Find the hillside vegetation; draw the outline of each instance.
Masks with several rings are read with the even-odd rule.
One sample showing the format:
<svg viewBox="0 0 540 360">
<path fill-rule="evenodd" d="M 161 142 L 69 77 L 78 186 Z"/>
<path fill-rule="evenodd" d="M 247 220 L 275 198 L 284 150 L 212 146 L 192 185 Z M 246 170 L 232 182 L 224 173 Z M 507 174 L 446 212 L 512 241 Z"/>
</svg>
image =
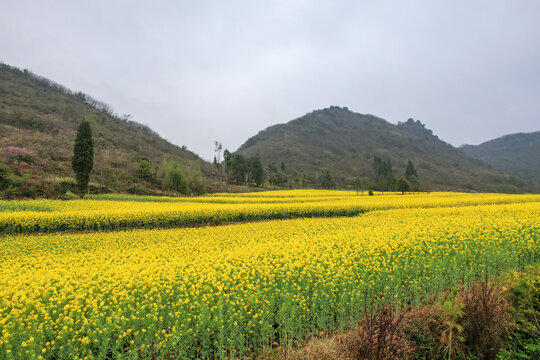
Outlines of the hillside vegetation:
<svg viewBox="0 0 540 360">
<path fill-rule="evenodd" d="M 464 152 L 441 140 L 421 123 L 412 119 L 395 125 L 374 116 L 355 113 L 343 108 L 334 106 L 325 109 L 314 111 L 290 122 L 269 127 L 247 141 L 236 151 L 245 156 L 253 156 L 258 154 L 265 165 L 276 164 L 284 168 L 289 180 L 293 184 L 307 180 L 315 183 L 324 169 L 328 169 L 336 178 L 337 185 L 346 185 L 359 176 L 366 187 L 375 186 L 374 157 L 390 162 L 396 177 L 404 173 L 409 159 L 414 163 L 422 186 L 427 190 L 454 190 L 504 192 L 530 191 L 531 187 L 524 181 L 492 169 L 480 161 L 468 157 Z"/>
<path fill-rule="evenodd" d="M 479 145 L 466 145 L 462 147 L 463 151 L 469 156 L 483 161 L 490 165 L 495 169 L 526 179 L 540 183 L 540 131 L 530 133 L 519 133 L 507 135 L 485 142 Z"/>
<path fill-rule="evenodd" d="M 137 172 L 140 159 L 145 158 L 149 160 L 151 172 L 156 173 L 163 159 L 180 164 L 188 176 L 195 178 L 207 177 L 214 173 L 212 166 L 184 147 L 179 147 L 170 143 L 146 126 L 130 120 L 128 116 L 117 116 L 111 107 L 81 92 L 73 92 L 58 84 L 27 71 L 0 63 L 0 136 L 1 162 L 8 165 L 14 176 L 20 176 L 29 181 L 27 185 L 27 196 L 35 195 L 59 184 L 68 185 L 73 182 L 73 172 L 71 168 L 71 161 L 75 132 L 82 119 L 86 118 L 91 124 L 95 146 L 95 164 L 90 181 L 92 190 L 109 191 L 152 192 L 160 188 L 161 184 L 150 179 L 143 180 Z"/>
</svg>

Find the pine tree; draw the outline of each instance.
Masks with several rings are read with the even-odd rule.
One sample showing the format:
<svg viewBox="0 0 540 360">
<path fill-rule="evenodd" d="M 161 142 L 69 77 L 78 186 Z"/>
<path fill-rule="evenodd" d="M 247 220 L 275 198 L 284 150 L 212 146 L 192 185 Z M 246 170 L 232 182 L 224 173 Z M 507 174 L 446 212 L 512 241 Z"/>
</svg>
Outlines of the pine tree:
<svg viewBox="0 0 540 360">
<path fill-rule="evenodd" d="M 408 163 L 405 173 L 405 176 L 407 180 L 411 181 L 415 179 L 418 179 L 418 176 L 413 164 L 411 160 L 409 158 Z"/>
<path fill-rule="evenodd" d="M 148 181 L 152 180 L 153 176 L 153 169 L 151 164 L 148 159 L 144 158 L 141 158 L 139 162 L 137 171 L 137 175 L 140 179 Z"/>
<path fill-rule="evenodd" d="M 72 167 L 75 173 L 79 195 L 82 198 L 87 190 L 91 171 L 93 167 L 94 146 L 92 137 L 92 133 L 89 122 L 87 120 L 83 119 L 77 131 L 74 146 L 74 154 L 72 158 Z"/>
</svg>

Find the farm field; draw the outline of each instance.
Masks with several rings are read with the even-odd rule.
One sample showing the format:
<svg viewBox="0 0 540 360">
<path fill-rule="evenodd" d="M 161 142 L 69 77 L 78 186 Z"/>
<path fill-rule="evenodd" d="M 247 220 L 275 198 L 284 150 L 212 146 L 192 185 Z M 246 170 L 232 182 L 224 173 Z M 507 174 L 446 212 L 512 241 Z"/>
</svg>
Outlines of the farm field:
<svg viewBox="0 0 540 360">
<path fill-rule="evenodd" d="M 455 193 L 358 195 L 354 192 L 298 190 L 248 194 L 220 194 L 196 198 L 167 198 L 104 196 L 86 200 L 61 201 L 43 200 L 0 203 L 0 359 L 136 359 L 175 353 L 180 358 L 234 358 L 263 352 L 274 344 L 291 345 L 304 341 L 317 334 L 351 327 L 361 314 L 364 302 L 382 293 L 400 304 L 420 304 L 426 296 L 462 283 L 467 284 L 487 274 L 511 271 L 539 262 L 540 195 L 463 194 Z"/>
<path fill-rule="evenodd" d="M 353 216 L 370 211 L 403 208 L 424 208 L 511 203 L 534 202 L 540 199 L 539 195 L 469 194 L 450 193 L 420 194 L 405 196 L 394 193 L 373 196 L 361 195 L 350 191 L 297 190 L 244 194 L 221 194 L 199 197 L 167 198 L 123 195 L 109 195 L 97 196 L 92 199 L 66 201 L 54 200 L 0 201 L 0 233 L 22 233 L 127 229 L 136 228 L 180 227 L 259 220 L 283 219 L 306 217 Z"/>
</svg>

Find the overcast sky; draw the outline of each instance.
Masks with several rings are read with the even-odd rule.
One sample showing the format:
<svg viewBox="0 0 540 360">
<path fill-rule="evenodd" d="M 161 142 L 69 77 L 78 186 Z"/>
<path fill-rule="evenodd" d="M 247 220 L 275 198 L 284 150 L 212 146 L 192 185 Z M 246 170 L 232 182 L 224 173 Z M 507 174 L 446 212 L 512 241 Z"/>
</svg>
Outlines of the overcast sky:
<svg viewBox="0 0 540 360">
<path fill-rule="evenodd" d="M 476 144 L 509 133 L 540 130 L 540 1 L 455 1 L 336 1 L 230 1 L 85 1 L 0 0 L 0 61 L 29 70 L 110 104 L 119 114 L 131 114 L 134 120 L 148 125 L 174 144 L 186 146 L 208 160 L 213 157 L 213 140 L 220 140 L 227 149 L 235 150 L 248 138 L 268 126 L 289 121 L 313 110 L 335 105 L 346 106 L 352 111 L 373 114 L 394 123 L 411 117 L 421 120 L 442 139 L 457 146 L 466 143 Z"/>
</svg>

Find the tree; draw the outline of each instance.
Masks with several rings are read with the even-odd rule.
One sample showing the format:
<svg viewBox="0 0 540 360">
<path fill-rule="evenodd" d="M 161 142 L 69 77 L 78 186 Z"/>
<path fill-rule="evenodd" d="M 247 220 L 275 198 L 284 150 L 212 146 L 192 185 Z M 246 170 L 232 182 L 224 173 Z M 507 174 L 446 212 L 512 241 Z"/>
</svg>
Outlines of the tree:
<svg viewBox="0 0 540 360">
<path fill-rule="evenodd" d="M 246 160 L 243 155 L 235 153 L 231 153 L 226 149 L 224 152 L 225 168 L 227 175 L 228 180 L 232 180 L 235 184 L 244 184 L 246 181 L 246 175 L 248 175 L 248 166 Z"/>
<path fill-rule="evenodd" d="M 409 158 L 408 162 L 407 167 L 405 171 L 405 178 L 409 181 L 411 181 L 415 179 L 418 179 L 418 176 L 413 164 L 411 160 Z"/>
<path fill-rule="evenodd" d="M 203 194 L 206 190 L 206 185 L 204 179 L 200 170 L 200 168 L 196 167 L 195 168 L 191 168 L 189 172 L 189 188 L 191 192 L 192 193 L 198 195 Z"/>
<path fill-rule="evenodd" d="M 281 187 L 287 186 L 286 185 L 288 181 L 288 176 L 284 173 L 279 171 L 275 164 L 271 163 L 273 164 L 269 164 L 267 169 L 268 175 L 268 181 L 271 185 Z"/>
<path fill-rule="evenodd" d="M 186 174 L 180 166 L 179 164 L 173 161 L 168 162 L 164 161 L 161 166 L 159 173 L 162 180 L 162 186 L 163 190 L 176 191 L 185 194 L 189 194 L 189 180 Z"/>
<path fill-rule="evenodd" d="M 264 182 L 264 171 L 262 163 L 259 156 L 257 155 L 247 159 L 248 171 L 248 176 L 250 181 L 255 183 L 256 186 L 261 186 Z"/>
<path fill-rule="evenodd" d="M 384 191 L 388 191 L 393 190 L 395 179 L 390 160 L 385 160 L 375 155 L 372 167 L 373 167 L 375 174 L 375 186 L 376 190 Z"/>
<path fill-rule="evenodd" d="M 74 154 L 72 158 L 72 167 L 75 173 L 79 195 L 82 198 L 87 190 L 91 171 L 93 168 L 94 162 L 93 158 L 94 154 L 94 145 L 92 137 L 92 133 L 89 122 L 84 118 L 77 130 L 74 147 Z"/>
<path fill-rule="evenodd" d="M 421 191 L 422 187 L 419 181 L 417 173 L 411 160 L 409 158 L 407 167 L 405 171 L 405 178 L 409 181 L 412 191 Z"/>
<path fill-rule="evenodd" d="M 407 190 L 408 192 L 410 188 L 410 185 L 408 181 L 403 177 L 400 177 L 396 182 L 396 189 L 404 194 Z"/>
<path fill-rule="evenodd" d="M 335 181 L 332 175 L 328 169 L 324 169 L 322 174 L 320 178 L 320 181 L 321 187 L 328 189 L 335 188 L 335 185 L 336 187 Z"/>
<path fill-rule="evenodd" d="M 137 174 L 138 177 L 143 180 L 148 181 L 152 180 L 153 176 L 153 168 L 151 164 L 148 159 L 144 158 L 141 158 L 138 165 Z"/>
<path fill-rule="evenodd" d="M 223 148 L 222 145 L 222 143 L 216 140 L 214 143 L 215 147 L 214 165 L 215 165 L 218 170 L 221 162 L 221 152 Z"/>
<path fill-rule="evenodd" d="M 357 176 L 353 181 L 353 185 L 356 190 L 357 196 L 361 190 L 363 185 L 362 178 L 359 176 Z"/>
</svg>

